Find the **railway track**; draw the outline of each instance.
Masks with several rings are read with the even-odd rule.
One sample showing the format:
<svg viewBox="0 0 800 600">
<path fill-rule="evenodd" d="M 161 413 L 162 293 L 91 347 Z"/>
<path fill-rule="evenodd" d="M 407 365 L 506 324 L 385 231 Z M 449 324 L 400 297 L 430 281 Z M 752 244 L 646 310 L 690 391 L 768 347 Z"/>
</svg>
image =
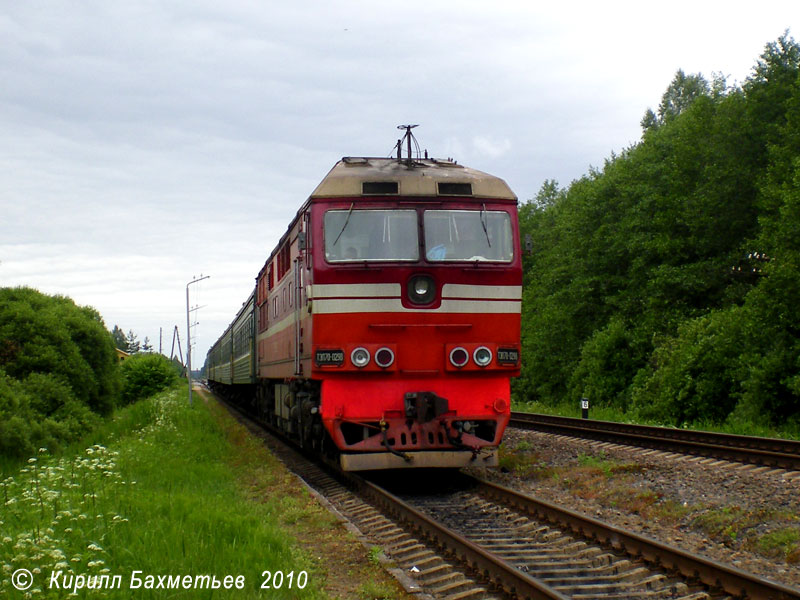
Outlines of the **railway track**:
<svg viewBox="0 0 800 600">
<path fill-rule="evenodd" d="M 492 483 L 461 474 L 443 477 L 440 471 L 433 475 L 424 473 L 382 474 L 369 480 L 355 474 L 331 473 L 301 457 L 297 452 L 261 434 L 272 450 L 336 511 L 353 524 L 373 544 L 380 545 L 406 580 L 408 590 L 451 600 L 507 598 L 561 600 L 664 598 L 688 600 L 731 600 L 735 598 L 782 600 L 800 600 L 799 591 L 624 531 Z"/>
<path fill-rule="evenodd" d="M 493 582 L 507 592 L 522 598 L 626 599 L 643 598 L 678 598 L 689 600 L 733 598 L 774 599 L 800 598 L 800 590 L 787 587 L 623 530 L 484 480 L 461 476 L 462 481 L 454 490 L 425 494 L 399 493 L 405 503 L 436 523 L 450 529 L 449 535 L 459 536 L 482 551 L 531 578 L 547 590 L 526 588 L 527 576 L 517 583 L 513 580 L 496 578 L 491 568 L 477 562 L 472 567 L 486 573 Z M 463 551 L 455 546 L 450 550 L 458 555 Z M 443 543 L 458 544 L 465 545 L 464 541 Z"/>
<path fill-rule="evenodd" d="M 686 430 L 671 428 L 628 424 L 519 412 L 512 412 L 510 426 L 520 428 L 659 450 L 752 464 L 785 470 L 800 471 L 800 441 Z"/>
<path fill-rule="evenodd" d="M 262 439 L 274 454 L 317 495 L 318 499 L 357 532 L 366 544 L 379 546 L 394 567 L 388 568 L 410 593 L 417 595 L 423 600 L 437 599 L 458 600 L 505 600 L 508 596 L 501 594 L 494 594 L 483 578 L 475 576 L 463 564 L 443 554 L 434 543 L 406 524 L 393 519 L 375 498 L 381 498 L 380 488 L 355 475 L 346 474 L 319 460 L 312 460 L 294 445 L 289 445 L 283 438 L 275 436 L 271 428 L 227 402 L 220 400 L 253 434 Z"/>
</svg>

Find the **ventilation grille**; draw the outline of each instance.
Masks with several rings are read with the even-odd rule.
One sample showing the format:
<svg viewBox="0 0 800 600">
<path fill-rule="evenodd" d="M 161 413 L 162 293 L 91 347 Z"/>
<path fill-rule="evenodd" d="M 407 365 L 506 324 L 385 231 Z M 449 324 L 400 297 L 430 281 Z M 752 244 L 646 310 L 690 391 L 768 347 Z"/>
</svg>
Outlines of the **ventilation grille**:
<svg viewBox="0 0 800 600">
<path fill-rule="evenodd" d="M 362 182 L 362 195 L 398 195 L 398 182 L 394 181 L 375 181 L 373 182 Z"/>
<path fill-rule="evenodd" d="M 439 195 L 468 196 L 472 196 L 472 183 L 438 182 L 438 191 Z"/>
</svg>

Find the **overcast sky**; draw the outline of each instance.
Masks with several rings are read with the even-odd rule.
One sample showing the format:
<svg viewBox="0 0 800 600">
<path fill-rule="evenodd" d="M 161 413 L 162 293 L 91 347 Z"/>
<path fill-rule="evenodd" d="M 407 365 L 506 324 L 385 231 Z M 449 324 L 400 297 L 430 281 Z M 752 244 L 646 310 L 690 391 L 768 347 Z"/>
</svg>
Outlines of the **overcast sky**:
<svg viewBox="0 0 800 600">
<path fill-rule="evenodd" d="M 505 178 L 522 202 L 534 196 L 546 178 L 565 186 L 640 138 L 640 120 L 648 106 L 655 109 L 676 71 L 725 74 L 731 83 L 745 80 L 765 46 L 788 29 L 796 36 L 800 5 L 797 1 L 549 2 L 488 0 L 275 2 L 271 0 L 125 0 L 0 0 L 0 286 L 29 286 L 97 308 L 110 330 L 115 324 L 157 344 L 162 327 L 164 351 L 169 354 L 175 324 L 186 343 L 185 284 L 201 273 L 211 278 L 191 287 L 191 305 L 198 305 L 193 364 L 197 368 L 251 290 L 259 268 L 301 204 L 338 159 L 347 155 L 388 156 L 399 134 L 398 124 L 419 123 L 416 138 L 431 153 Z"/>
</svg>

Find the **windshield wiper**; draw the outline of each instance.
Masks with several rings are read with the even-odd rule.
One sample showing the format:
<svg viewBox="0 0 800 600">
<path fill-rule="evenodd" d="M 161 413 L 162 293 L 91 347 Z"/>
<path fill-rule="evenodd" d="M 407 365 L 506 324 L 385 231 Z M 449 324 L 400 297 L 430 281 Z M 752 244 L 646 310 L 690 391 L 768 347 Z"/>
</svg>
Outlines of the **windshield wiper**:
<svg viewBox="0 0 800 600">
<path fill-rule="evenodd" d="M 344 232 L 348 224 L 354 207 L 354 203 L 351 203 L 349 210 L 342 228 L 332 245 L 335 246 Z"/>
<path fill-rule="evenodd" d="M 486 209 L 484 202 L 481 209 L 480 216 L 481 224 L 487 240 L 488 245 L 491 249 L 491 242 L 488 233 L 487 226 L 484 215 Z"/>
</svg>

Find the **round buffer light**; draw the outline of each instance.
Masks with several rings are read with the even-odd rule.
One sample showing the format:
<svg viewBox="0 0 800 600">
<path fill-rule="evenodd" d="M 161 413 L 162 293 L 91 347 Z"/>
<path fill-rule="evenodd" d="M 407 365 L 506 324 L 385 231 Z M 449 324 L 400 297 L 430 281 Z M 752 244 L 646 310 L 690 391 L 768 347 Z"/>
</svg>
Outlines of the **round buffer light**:
<svg viewBox="0 0 800 600">
<path fill-rule="evenodd" d="M 451 350 L 449 357 L 449 359 L 452 365 L 458 368 L 460 368 L 466 365 L 469 359 L 469 355 L 466 349 L 462 347 L 456 347 Z"/>
<path fill-rule="evenodd" d="M 375 360 L 376 364 L 382 368 L 386 368 L 390 366 L 394 362 L 395 356 L 393 352 L 389 347 L 383 347 L 378 349 L 375 355 Z"/>
<path fill-rule="evenodd" d="M 428 304 L 433 301 L 436 293 L 435 286 L 433 278 L 427 275 L 415 275 L 409 279 L 407 290 L 409 300 L 415 304 Z"/>
<path fill-rule="evenodd" d="M 481 347 L 476 348 L 473 354 L 473 359 L 478 366 L 482 367 L 486 367 L 491 363 L 492 357 L 492 353 L 490 349 L 484 346 L 479 346 Z"/>
<path fill-rule="evenodd" d="M 353 365 L 359 368 L 362 368 L 368 365 L 370 360 L 370 354 L 368 350 L 362 347 L 358 347 L 352 351 L 351 356 L 351 361 Z"/>
</svg>

